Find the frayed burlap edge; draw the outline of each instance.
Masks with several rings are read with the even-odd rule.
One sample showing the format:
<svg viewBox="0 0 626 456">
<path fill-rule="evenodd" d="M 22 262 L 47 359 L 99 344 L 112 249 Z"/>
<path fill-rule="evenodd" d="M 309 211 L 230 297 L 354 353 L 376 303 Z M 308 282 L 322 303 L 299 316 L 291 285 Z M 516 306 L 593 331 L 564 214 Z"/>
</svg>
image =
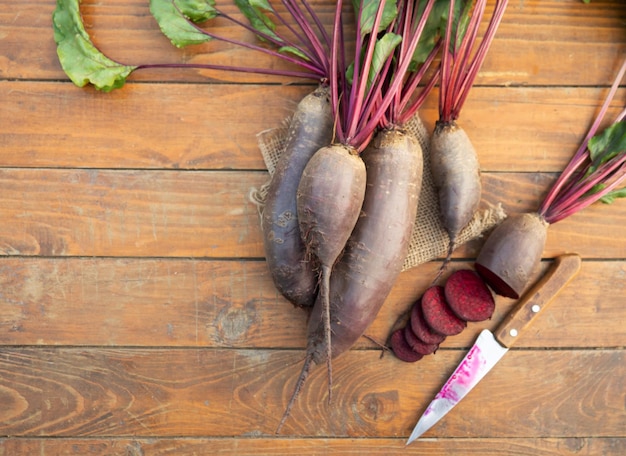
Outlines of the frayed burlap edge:
<svg viewBox="0 0 626 456">
<path fill-rule="evenodd" d="M 415 226 L 412 235 L 408 253 L 403 268 L 405 270 L 446 255 L 448 248 L 449 238 L 441 223 L 438 206 L 438 200 L 430 169 L 429 133 L 419 117 L 415 116 L 406 126 L 407 131 L 417 139 L 422 147 L 424 162 L 422 185 Z M 457 241 L 457 247 L 470 241 L 478 238 L 506 218 L 506 214 L 503 207 L 499 204 L 477 212 L 470 223 L 460 234 Z M 257 135 L 259 147 L 271 178 L 274 172 L 277 161 L 284 149 L 286 133 L 288 128 L 288 119 L 280 127 L 264 131 Z M 263 209 L 269 181 L 258 189 L 252 188 L 248 198 L 257 206 L 260 216 Z"/>
</svg>

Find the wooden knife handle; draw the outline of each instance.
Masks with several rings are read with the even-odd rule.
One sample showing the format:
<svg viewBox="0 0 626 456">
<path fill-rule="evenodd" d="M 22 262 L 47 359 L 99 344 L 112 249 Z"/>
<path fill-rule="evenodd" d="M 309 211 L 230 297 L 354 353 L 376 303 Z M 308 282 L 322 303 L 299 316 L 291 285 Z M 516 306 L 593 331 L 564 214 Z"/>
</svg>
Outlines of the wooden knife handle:
<svg viewBox="0 0 626 456">
<path fill-rule="evenodd" d="M 573 278 L 581 268 L 581 257 L 577 254 L 565 254 L 555 258 L 554 263 L 539 281 L 526 293 L 509 313 L 494 333 L 497 340 L 506 347 L 510 348 L 524 331 L 540 313 Z"/>
</svg>

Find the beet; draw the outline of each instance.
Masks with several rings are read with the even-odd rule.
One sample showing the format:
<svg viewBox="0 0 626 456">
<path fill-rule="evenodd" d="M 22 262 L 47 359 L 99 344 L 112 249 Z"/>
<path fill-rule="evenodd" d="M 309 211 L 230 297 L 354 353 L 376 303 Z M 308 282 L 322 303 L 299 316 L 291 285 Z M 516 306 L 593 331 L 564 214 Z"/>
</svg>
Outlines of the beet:
<svg viewBox="0 0 626 456">
<path fill-rule="evenodd" d="M 482 187 L 480 173 L 480 167 L 476 151 L 465 131 L 453 121 L 447 122 L 437 121 L 435 129 L 432 135 L 430 145 L 431 149 L 430 162 L 433 181 L 437 190 L 442 224 L 449 236 L 449 243 L 447 255 L 441 268 L 442 271 L 449 262 L 452 254 L 457 245 L 457 238 L 464 227 L 468 225 L 478 208 L 481 198 Z"/>
<path fill-rule="evenodd" d="M 300 233 L 296 199 L 298 185 L 306 165 L 317 150 L 324 145 L 329 143 L 332 137 L 333 124 L 328 87 L 322 86 L 307 96 L 299 103 L 289 126 L 284 153 L 280 157 L 269 185 L 262 217 L 262 226 L 265 256 L 274 283 L 278 291 L 297 307 L 310 308 L 314 305 L 319 277 L 315 263 L 308 256 Z"/>
<path fill-rule="evenodd" d="M 476 270 L 497 294 L 514 299 L 518 299 L 526 288 L 537 269 L 546 243 L 548 224 L 543 217 L 536 213 L 527 213 L 510 216 L 494 229 L 483 245 L 477 258 L 475 266 Z"/>
<path fill-rule="evenodd" d="M 447 303 L 445 297 L 444 287 L 440 286 L 432 286 L 427 289 L 422 298 L 422 308 L 425 320 L 429 327 L 434 331 L 447 336 L 452 336 L 460 333 L 466 326 L 466 321 L 457 317 Z"/>
<path fill-rule="evenodd" d="M 404 335 L 407 342 L 413 351 L 422 355 L 426 355 L 431 354 L 435 352 L 439 346 L 438 344 L 428 344 L 418 338 L 412 330 L 410 325 L 407 325 L 404 330 Z"/>
<path fill-rule="evenodd" d="M 491 318 L 495 308 L 495 301 L 491 292 L 481 277 L 474 271 L 467 269 L 454 271 L 446 281 L 444 289 L 446 301 L 454 313 L 462 320 L 475 322 L 479 321 L 483 321 Z"/>
<path fill-rule="evenodd" d="M 442 334 L 432 331 L 426 322 L 423 315 L 421 299 L 414 304 L 411 312 L 410 321 L 410 325 L 413 332 L 419 339 L 428 344 L 440 344 L 445 340 L 446 336 Z"/>
<path fill-rule="evenodd" d="M 418 353 L 413 350 L 412 349 L 405 338 L 404 329 L 400 328 L 394 332 L 391 336 L 390 342 L 391 348 L 397 358 L 403 361 L 408 362 L 415 362 L 420 360 L 424 355 Z"/>
</svg>

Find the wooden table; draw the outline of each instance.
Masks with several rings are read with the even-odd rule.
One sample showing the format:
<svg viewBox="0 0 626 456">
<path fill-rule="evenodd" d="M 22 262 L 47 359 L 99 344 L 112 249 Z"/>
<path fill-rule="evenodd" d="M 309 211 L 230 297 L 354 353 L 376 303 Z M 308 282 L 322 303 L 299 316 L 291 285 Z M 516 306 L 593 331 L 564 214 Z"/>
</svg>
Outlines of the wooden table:
<svg viewBox="0 0 626 456">
<path fill-rule="evenodd" d="M 0 2 L 0 456 L 29 455 L 363 454 L 626 455 L 626 201 L 594 206 L 550 228 L 545 260 L 570 250 L 584 257 L 582 272 L 483 382 L 452 412 L 418 442 L 405 449 L 405 440 L 417 419 L 483 327 L 495 328 L 514 301 L 498 298 L 496 315 L 485 324 L 471 324 L 461 335 L 449 338 L 435 355 L 409 365 L 384 355 L 366 339 L 334 363 L 334 403 L 326 404 L 326 369 L 315 368 L 280 437 L 273 434 L 302 365 L 306 316 L 277 295 L 266 270 L 256 207 L 248 201 L 248 190 L 263 183 L 268 175 L 255 141 L 257 132 L 278 126 L 311 87 L 274 77 L 177 70 L 137 72 L 123 89 L 107 94 L 71 85 L 57 62 L 51 24 L 54 1 Z M 501 202 L 509 214 L 535 208 L 586 132 L 626 52 L 626 4 L 622 1 L 530 0 L 511 1 L 487 60 L 460 118 L 478 148 L 487 203 Z M 252 52 L 213 43 L 182 50 L 171 47 L 149 15 L 147 1 L 83 1 L 82 10 L 89 33 L 108 56 L 130 63 L 176 61 L 263 65 L 272 62 Z M 383 341 L 395 320 L 428 285 L 441 262 L 435 261 L 403 273 L 368 335 Z M 481 241 L 469 243 L 455 253 L 454 268 L 471 265 Z M 436 97 L 430 98 L 420 115 L 431 128 L 436 117 Z M 315 1 L 325 23 L 331 24 L 333 1 Z M 626 97 L 622 88 L 610 112 L 614 115 Z M 220 21 L 219 31 L 234 37 L 239 32 Z"/>
</svg>

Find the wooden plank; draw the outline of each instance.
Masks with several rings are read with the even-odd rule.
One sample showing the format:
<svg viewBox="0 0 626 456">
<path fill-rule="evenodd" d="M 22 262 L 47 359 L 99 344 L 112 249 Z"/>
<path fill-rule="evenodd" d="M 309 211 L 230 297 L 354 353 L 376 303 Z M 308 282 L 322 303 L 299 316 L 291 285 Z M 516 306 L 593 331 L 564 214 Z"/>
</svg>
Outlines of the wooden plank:
<svg viewBox="0 0 626 456">
<path fill-rule="evenodd" d="M 606 68 L 607 62 L 615 62 L 620 59 L 626 46 L 626 38 L 623 33 L 623 23 L 626 18 L 626 5 L 619 0 L 596 1 L 586 5 L 581 2 L 566 0 L 532 0 L 510 4 L 478 80 L 478 84 L 537 85 L 594 85 L 607 84 L 610 79 L 611 68 Z M 150 17 L 147 2 L 115 0 L 104 3 L 84 1 L 81 8 L 87 29 L 95 43 L 112 58 L 131 64 L 155 62 L 225 63 L 235 65 L 285 67 L 282 63 L 254 52 L 215 42 L 182 50 L 174 49 L 161 34 L 155 21 Z M 0 5 L 0 22 L 6 51 L 0 59 L 0 77 L 7 79 L 66 79 L 57 60 L 51 29 L 51 16 L 55 2 L 32 2 L 16 4 L 7 0 L 1 0 Z M 255 81 L 281 80 L 261 76 L 224 74 L 198 70 L 153 71 L 134 74 L 132 80 L 147 81 L 163 80 L 204 82 L 208 80 Z M 224 20 L 217 20 L 212 29 L 221 35 L 251 40 L 249 34 L 236 30 Z M 333 3 L 325 1 L 312 1 L 326 26 L 332 23 Z M 233 11 L 227 1 L 221 5 L 229 12 Z"/>
<path fill-rule="evenodd" d="M 142 455 L 159 456 L 192 456 L 212 454 L 235 454 L 241 456 L 305 454 L 309 456 L 344 455 L 366 455 L 374 456 L 399 455 L 414 455 L 431 456 L 451 454 L 476 455 L 485 456 L 506 454 L 512 456 L 581 456 L 618 455 L 626 452 L 626 439 L 618 438 L 548 438 L 486 439 L 482 438 L 444 439 L 425 439 L 406 448 L 404 439 L 398 438 L 357 439 L 345 438 L 318 439 L 270 438 L 148 438 L 96 438 L 92 439 L 68 438 L 43 439 L 29 438 L 18 438 L 0 439 L 0 456 L 35 454 L 43 456 L 138 456 Z"/>
<path fill-rule="evenodd" d="M 207 169 L 266 169 L 257 145 L 257 133 L 280 125 L 292 112 L 297 102 L 311 87 L 243 85 L 217 85 L 135 84 L 105 95 L 90 89 L 79 89 L 69 84 L 5 82 L 0 85 L 1 110 L 5 119 L 0 125 L 0 161 L 4 166 L 55 167 Z"/>
<path fill-rule="evenodd" d="M 0 124 L 0 164 L 9 167 L 60 167 L 206 169 L 266 169 L 257 145 L 257 133 L 277 127 L 291 114 L 297 102 L 312 87 L 246 85 L 148 84 L 132 84 L 120 91 L 107 94 L 59 83 L 6 81 L 0 84 L 0 112 L 4 120 Z M 475 87 L 471 92 L 460 121 L 470 136 L 478 152 L 483 171 L 559 172 L 563 169 L 589 128 L 606 94 L 606 89 L 590 88 Z M 437 101 L 434 93 L 422 109 L 421 115 L 430 130 L 437 117 Z M 626 91 L 620 91 L 607 119 L 615 116 Z"/>
<path fill-rule="evenodd" d="M 247 200 L 250 186 L 259 186 L 267 177 L 262 173 L 210 172 L 153 172 L 131 171 L 117 172 L 93 170 L 26 170 L 0 169 L 0 185 L 4 208 L 0 225 L 2 253 L 9 254 L 52 256 L 67 255 L 142 256 L 207 256 L 216 257 L 260 256 L 261 245 L 258 217 L 255 206 Z"/>
<path fill-rule="evenodd" d="M 600 1 L 592 8 L 587 8 L 583 2 L 573 2 L 566 0 L 538 1 L 510 2 L 485 61 L 478 83 L 514 85 L 590 85 L 596 70 L 598 79 L 604 84 L 610 81 L 612 72 L 606 67 L 607 62 L 615 62 L 614 73 L 623 57 L 625 39 L 623 25 L 626 13 L 626 5 L 617 1 Z M 595 71 L 587 67 L 588 64 L 598 65 Z"/>
<path fill-rule="evenodd" d="M 306 315 L 277 295 L 264 262 L 142 259 L 69 259 L 3 258 L 0 263 L 0 345 L 133 346 L 272 348 L 301 348 L 305 347 Z M 626 311 L 623 304 L 626 299 L 626 261 L 585 261 L 581 272 L 519 341 L 517 347 L 553 348 L 614 347 L 622 345 L 626 337 Z M 367 331 L 367 335 L 384 343 L 397 319 L 430 284 L 440 264 L 431 263 L 402 274 L 378 317 Z M 494 330 L 514 304 L 514 300 L 498 298 L 496 311 L 491 321 L 470 324 L 464 332 L 445 341 L 441 348 L 468 348 L 482 327 Z M 355 348 L 377 348 L 363 337 Z M 452 268 L 471 267 L 468 263 L 455 262 Z"/>
<path fill-rule="evenodd" d="M 300 370 L 302 351 L 193 349 L 182 350 L 38 348 L 5 348 L 0 355 L 0 394 L 4 407 L 0 411 L 0 434 L 30 437 L 57 436 L 136 436 L 140 437 L 177 436 L 260 436 L 273 434 Z M 589 435 L 596 437 L 624 437 L 626 360 L 624 350 L 513 350 L 508 353 L 491 373 L 460 404 L 425 436 L 430 437 L 573 437 Z M 375 351 L 352 351 L 334 361 L 334 402 L 329 406 L 326 397 L 327 372 L 322 368 L 314 369 L 284 428 L 284 435 L 327 437 L 406 437 L 421 412 L 450 373 L 440 366 L 454 366 L 465 352 L 447 350 L 415 364 L 404 364 L 390 356 L 382 358 Z"/>
<path fill-rule="evenodd" d="M 197 257 L 263 257 L 263 250 L 256 206 L 247 200 L 251 187 L 259 187 L 268 177 L 263 172 L 127 171 L 60 169 L 0 169 L 0 192 L 3 215 L 0 219 L 0 253 L 7 255 L 68 256 Z M 550 228 L 545 255 L 550 256 L 575 248 L 582 256 L 593 258 L 626 258 L 626 244 L 622 229 L 626 224 L 626 205 L 617 203 L 610 207 L 601 204 L 593 206 Z M 535 210 L 554 177 L 544 174 L 483 173 L 485 204 L 502 202 L 509 213 Z M 455 255 L 460 256 L 476 253 L 461 250 Z"/>
</svg>

